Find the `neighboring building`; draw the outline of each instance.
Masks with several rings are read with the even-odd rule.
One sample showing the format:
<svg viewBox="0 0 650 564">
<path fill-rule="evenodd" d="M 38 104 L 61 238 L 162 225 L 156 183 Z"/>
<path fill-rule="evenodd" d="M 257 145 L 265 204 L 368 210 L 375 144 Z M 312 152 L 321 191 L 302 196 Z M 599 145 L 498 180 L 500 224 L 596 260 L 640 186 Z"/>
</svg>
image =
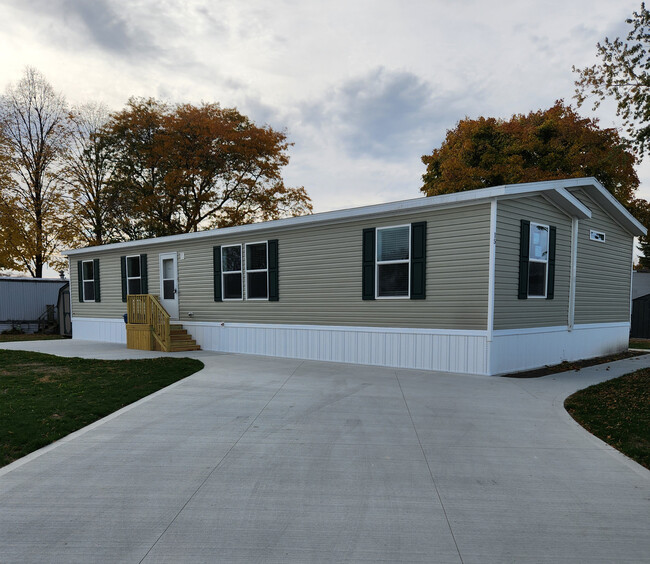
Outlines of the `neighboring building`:
<svg viewBox="0 0 650 564">
<path fill-rule="evenodd" d="M 47 326 L 53 328 L 58 317 L 57 310 L 60 289 L 68 284 L 68 280 L 62 279 L 28 278 L 17 277 L 0 277 L 0 331 L 17 328 L 29 334 Z"/>
<path fill-rule="evenodd" d="M 647 232 L 593 177 L 504 186 L 318 214 L 249 225 L 70 251 L 73 338 L 125 342 L 124 315 L 127 293 L 156 293 L 173 319 L 180 319 L 203 349 L 478 374 L 499 374 L 626 350 L 630 324 L 630 292 L 634 237 Z"/>
<path fill-rule="evenodd" d="M 638 271 L 633 272 L 632 291 L 632 312 L 630 336 L 636 338 L 650 338 L 650 272 Z"/>
<path fill-rule="evenodd" d="M 70 287 L 69 283 L 67 283 L 59 289 L 57 304 L 57 312 L 59 328 L 59 334 L 64 336 L 71 337 L 72 335 L 72 326 L 70 300 Z"/>
</svg>

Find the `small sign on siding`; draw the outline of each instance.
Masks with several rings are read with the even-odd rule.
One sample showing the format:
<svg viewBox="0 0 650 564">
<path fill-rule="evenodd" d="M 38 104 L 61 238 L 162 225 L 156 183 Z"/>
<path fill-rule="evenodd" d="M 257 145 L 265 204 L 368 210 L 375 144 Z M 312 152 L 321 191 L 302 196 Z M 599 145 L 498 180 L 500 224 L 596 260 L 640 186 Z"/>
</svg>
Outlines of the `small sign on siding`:
<svg viewBox="0 0 650 564">
<path fill-rule="evenodd" d="M 601 242 L 605 242 L 606 238 L 606 236 L 604 232 L 600 232 L 592 230 L 590 230 L 590 240 L 595 241 Z"/>
</svg>

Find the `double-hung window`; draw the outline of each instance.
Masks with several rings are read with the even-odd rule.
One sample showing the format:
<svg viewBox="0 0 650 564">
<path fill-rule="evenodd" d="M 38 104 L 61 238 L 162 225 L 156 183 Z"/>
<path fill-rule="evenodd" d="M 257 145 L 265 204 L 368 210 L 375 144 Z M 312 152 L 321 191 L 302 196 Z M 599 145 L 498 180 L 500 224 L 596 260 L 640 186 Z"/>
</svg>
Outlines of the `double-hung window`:
<svg viewBox="0 0 650 564">
<path fill-rule="evenodd" d="M 122 301 L 126 303 L 128 295 L 141 294 L 148 294 L 148 266 L 146 254 L 120 256 L 121 281 Z"/>
<path fill-rule="evenodd" d="M 545 298 L 547 293 L 547 280 L 549 253 L 549 226 L 531 222 L 530 227 L 529 255 L 528 282 L 528 297 L 541 297 Z"/>
<path fill-rule="evenodd" d="M 96 301 L 95 290 L 95 278 L 97 274 L 95 272 L 93 260 L 82 261 L 82 301 L 87 302 L 92 302 Z"/>
<path fill-rule="evenodd" d="M 267 300 L 269 295 L 268 286 L 268 259 L 267 242 L 246 244 L 246 295 L 247 299 L 256 299 Z"/>
<path fill-rule="evenodd" d="M 424 221 L 409 224 L 377 228 L 373 227 L 364 228 L 362 234 L 362 300 L 391 299 L 399 299 L 422 300 L 426 299 L 426 255 L 427 225 Z"/>
<path fill-rule="evenodd" d="M 128 294 L 142 294 L 142 272 L 140 255 L 126 256 L 126 270 Z"/>
<path fill-rule="evenodd" d="M 555 288 L 556 249 L 557 227 L 529 221 L 525 219 L 520 219 L 520 228 L 519 270 L 518 293 L 518 299 L 538 298 L 553 299 Z"/>
<path fill-rule="evenodd" d="M 376 298 L 409 298 L 410 292 L 410 259 L 411 225 L 377 228 L 376 233 Z"/>
<path fill-rule="evenodd" d="M 253 300 L 274 302 L 279 300 L 279 282 L 278 239 L 271 239 L 267 241 L 233 245 L 213 246 L 213 262 L 214 302 L 220 302 L 226 300 Z"/>
<path fill-rule="evenodd" d="M 221 247 L 222 274 L 223 300 L 242 300 L 242 245 L 233 245 Z"/>
</svg>

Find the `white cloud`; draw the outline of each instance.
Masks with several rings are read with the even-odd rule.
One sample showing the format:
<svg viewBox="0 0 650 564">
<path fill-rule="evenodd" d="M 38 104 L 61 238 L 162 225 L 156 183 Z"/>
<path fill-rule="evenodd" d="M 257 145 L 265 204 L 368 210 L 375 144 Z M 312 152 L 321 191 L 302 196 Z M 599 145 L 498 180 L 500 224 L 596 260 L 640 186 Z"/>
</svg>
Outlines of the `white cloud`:
<svg viewBox="0 0 650 564">
<path fill-rule="evenodd" d="M 295 143 L 286 176 L 289 184 L 306 186 L 318 210 L 419 196 L 420 177 L 424 169 L 419 156 L 432 150 L 459 119 L 481 115 L 503 117 L 548 107 L 559 97 L 571 101 L 574 77 L 570 67 L 595 63 L 595 42 L 625 33 L 624 19 L 640 7 L 638 1 L 582 0 L 421 1 L 373 0 L 331 0 L 326 3 L 292 0 L 206 1 L 194 0 L 6 0 L 1 5 L 3 58 L 0 62 L 0 87 L 18 80 L 25 65 L 36 66 L 73 104 L 96 99 L 119 109 L 130 96 L 155 96 L 171 101 L 218 101 L 224 106 L 236 106 L 256 120 L 286 130 Z M 610 104 L 599 112 L 604 127 L 618 122 Z M 644 182 L 650 180 L 649 166 L 639 168 Z"/>
</svg>

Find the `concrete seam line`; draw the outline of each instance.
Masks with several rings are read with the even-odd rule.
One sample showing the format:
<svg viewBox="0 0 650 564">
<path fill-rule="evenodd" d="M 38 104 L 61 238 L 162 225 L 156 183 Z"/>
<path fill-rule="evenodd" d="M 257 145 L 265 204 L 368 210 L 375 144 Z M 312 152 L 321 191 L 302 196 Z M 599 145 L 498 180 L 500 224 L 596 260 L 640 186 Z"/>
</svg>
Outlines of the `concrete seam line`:
<svg viewBox="0 0 650 564">
<path fill-rule="evenodd" d="M 418 433 L 409 407 L 399 379 L 398 372 L 395 370 L 395 375 L 402 397 L 410 419 L 417 439 L 431 478 L 433 486 L 444 514 L 451 536 L 456 548 L 461 564 L 463 564 L 463 559 L 446 511 L 445 507 L 428 460 Z"/>
<path fill-rule="evenodd" d="M 156 540 L 147 551 L 138 564 L 142 564 L 149 554 L 158 543 L 173 524 L 182 512 L 202 488 L 215 471 L 219 468 L 230 453 L 250 429 L 271 402 L 306 361 L 302 360 L 284 381 L 262 408 L 253 420 L 221 458 L 178 511 Z"/>
</svg>

